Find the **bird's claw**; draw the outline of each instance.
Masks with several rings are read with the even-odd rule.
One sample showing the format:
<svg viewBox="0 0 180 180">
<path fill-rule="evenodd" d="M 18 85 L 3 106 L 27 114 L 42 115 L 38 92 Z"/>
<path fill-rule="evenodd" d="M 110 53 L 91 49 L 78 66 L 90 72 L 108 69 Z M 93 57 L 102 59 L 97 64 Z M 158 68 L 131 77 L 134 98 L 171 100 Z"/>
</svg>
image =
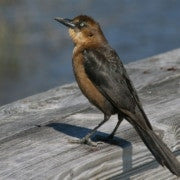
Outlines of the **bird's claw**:
<svg viewBox="0 0 180 180">
<path fill-rule="evenodd" d="M 83 137 L 85 138 L 79 139 L 70 139 L 69 141 L 70 143 L 81 144 L 87 144 L 87 145 L 95 147 L 99 145 L 97 144 L 102 144 L 102 142 L 94 142 L 89 138 Z"/>
</svg>

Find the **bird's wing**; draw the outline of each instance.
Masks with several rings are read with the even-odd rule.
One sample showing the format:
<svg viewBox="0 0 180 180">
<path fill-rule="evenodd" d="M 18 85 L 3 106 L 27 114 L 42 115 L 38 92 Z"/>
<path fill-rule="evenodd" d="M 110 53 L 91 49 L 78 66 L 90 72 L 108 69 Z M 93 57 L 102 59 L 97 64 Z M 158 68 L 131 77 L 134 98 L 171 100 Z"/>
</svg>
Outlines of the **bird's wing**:
<svg viewBox="0 0 180 180">
<path fill-rule="evenodd" d="M 89 78 L 98 89 L 116 108 L 127 117 L 132 117 L 130 118 L 137 119 L 138 117 L 138 122 L 137 122 L 140 126 L 144 124 L 144 128 L 148 126 L 151 130 L 152 129 L 151 125 L 144 112 L 142 107 L 135 89 L 130 79 L 129 78 L 123 65 L 115 51 L 109 48 L 104 48 L 100 49 L 87 49 L 83 51 L 84 61 L 85 72 L 86 72 Z"/>
</svg>

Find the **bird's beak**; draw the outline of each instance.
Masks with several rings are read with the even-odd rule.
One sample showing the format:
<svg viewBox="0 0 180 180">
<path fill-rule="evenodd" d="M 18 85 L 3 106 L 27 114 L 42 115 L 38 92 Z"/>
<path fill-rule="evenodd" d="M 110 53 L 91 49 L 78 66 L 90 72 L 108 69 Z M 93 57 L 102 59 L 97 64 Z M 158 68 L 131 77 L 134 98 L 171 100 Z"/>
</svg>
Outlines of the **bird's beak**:
<svg viewBox="0 0 180 180">
<path fill-rule="evenodd" d="M 72 22 L 72 20 L 64 18 L 56 17 L 55 20 L 68 27 L 73 29 L 74 28 L 77 26 Z"/>
</svg>

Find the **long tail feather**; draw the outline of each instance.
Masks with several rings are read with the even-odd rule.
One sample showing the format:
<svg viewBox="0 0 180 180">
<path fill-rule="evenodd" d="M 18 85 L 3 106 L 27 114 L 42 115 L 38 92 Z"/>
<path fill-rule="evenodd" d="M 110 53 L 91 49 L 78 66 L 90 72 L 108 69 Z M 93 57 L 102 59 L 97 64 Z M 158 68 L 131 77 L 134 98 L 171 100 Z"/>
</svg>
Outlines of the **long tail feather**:
<svg viewBox="0 0 180 180">
<path fill-rule="evenodd" d="M 165 144 L 151 129 L 146 130 L 136 124 L 134 127 L 141 138 L 145 144 L 154 156 L 159 163 L 163 166 L 165 165 L 171 172 L 177 176 L 180 176 L 180 163 L 176 158 L 175 156 Z"/>
</svg>

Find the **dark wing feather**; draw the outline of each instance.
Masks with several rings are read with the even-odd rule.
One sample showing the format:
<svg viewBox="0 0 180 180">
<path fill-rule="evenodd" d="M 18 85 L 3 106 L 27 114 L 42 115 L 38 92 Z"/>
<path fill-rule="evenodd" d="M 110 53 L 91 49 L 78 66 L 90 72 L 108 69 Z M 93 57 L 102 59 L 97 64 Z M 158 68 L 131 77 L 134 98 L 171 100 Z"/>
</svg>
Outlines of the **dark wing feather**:
<svg viewBox="0 0 180 180">
<path fill-rule="evenodd" d="M 126 112 L 125 115 L 129 114 L 134 115 L 139 119 L 139 123 L 146 126 L 147 124 L 150 129 L 152 129 L 152 128 L 144 112 L 138 97 L 136 91 L 129 78 L 124 67 L 115 51 L 108 47 L 109 48 L 100 48 L 95 50 L 93 49 L 88 49 L 84 50 L 83 54 L 84 56 L 84 64 L 85 70 L 89 78 L 98 89 L 116 108 L 123 113 Z"/>
</svg>

